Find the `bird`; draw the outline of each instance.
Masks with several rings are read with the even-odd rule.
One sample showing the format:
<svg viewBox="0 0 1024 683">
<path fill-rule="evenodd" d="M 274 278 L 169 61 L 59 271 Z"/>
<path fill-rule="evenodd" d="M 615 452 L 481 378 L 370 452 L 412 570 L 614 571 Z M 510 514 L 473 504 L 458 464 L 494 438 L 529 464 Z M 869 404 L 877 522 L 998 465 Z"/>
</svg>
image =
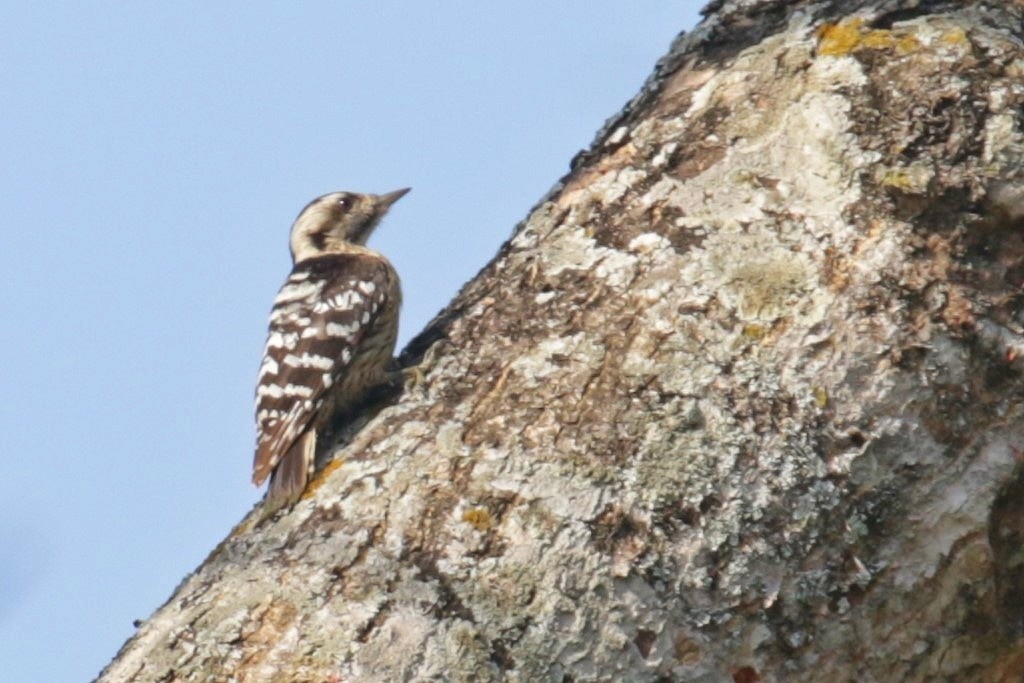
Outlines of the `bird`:
<svg viewBox="0 0 1024 683">
<path fill-rule="evenodd" d="M 381 195 L 334 191 L 309 201 L 292 224 L 289 241 L 293 267 L 274 300 L 256 388 L 255 415 L 258 433 L 251 481 L 259 487 L 270 477 L 263 508 L 266 514 L 294 504 L 306 489 L 314 470 L 318 439 L 336 415 L 357 406 L 373 388 L 388 382 L 398 328 L 398 316 L 402 295 L 398 274 L 388 259 L 365 244 L 391 206 L 411 189 L 405 188 Z"/>
</svg>

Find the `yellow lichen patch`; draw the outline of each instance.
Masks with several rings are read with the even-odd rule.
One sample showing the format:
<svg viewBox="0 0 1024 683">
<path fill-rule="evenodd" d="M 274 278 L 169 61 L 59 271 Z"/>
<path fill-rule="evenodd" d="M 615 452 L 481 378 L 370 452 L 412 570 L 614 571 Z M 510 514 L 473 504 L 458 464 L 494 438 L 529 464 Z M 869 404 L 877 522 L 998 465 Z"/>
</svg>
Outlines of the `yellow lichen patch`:
<svg viewBox="0 0 1024 683">
<path fill-rule="evenodd" d="M 921 46 L 920 42 L 913 34 L 906 34 L 901 36 L 897 36 L 895 41 L 894 46 L 898 54 L 904 55 L 918 50 Z"/>
<path fill-rule="evenodd" d="M 768 333 L 764 326 L 756 324 L 747 324 L 743 326 L 741 333 L 745 337 L 754 340 L 760 340 Z"/>
<path fill-rule="evenodd" d="M 968 37 L 966 31 L 959 27 L 956 27 L 945 32 L 940 36 L 939 41 L 941 44 L 951 46 L 958 46 L 966 44 L 968 41 Z"/>
<path fill-rule="evenodd" d="M 882 30 L 873 30 L 865 33 L 860 37 L 860 41 L 858 47 L 862 47 L 878 49 L 884 49 L 893 47 L 896 41 L 891 32 Z"/>
<path fill-rule="evenodd" d="M 823 387 L 814 387 L 813 392 L 815 405 L 821 410 L 829 406 L 829 395 L 827 389 Z"/>
<path fill-rule="evenodd" d="M 462 516 L 462 521 L 468 523 L 478 531 L 483 532 L 489 530 L 494 524 L 494 519 L 488 510 L 483 507 L 467 509 Z"/>
<path fill-rule="evenodd" d="M 819 40 L 818 50 L 819 54 L 829 56 L 841 56 L 846 55 L 853 51 L 860 43 L 863 20 L 859 18 L 853 18 L 837 24 L 825 24 L 817 30 L 817 36 Z"/>
<path fill-rule="evenodd" d="M 923 163 L 919 163 L 897 168 L 885 167 L 876 168 L 874 174 L 880 185 L 911 194 L 926 194 L 935 176 L 935 171 L 930 165 Z"/>
<path fill-rule="evenodd" d="M 893 169 L 886 170 L 881 179 L 881 184 L 885 186 L 903 190 L 908 190 L 912 188 L 912 184 L 907 173 L 901 170 Z"/>
<path fill-rule="evenodd" d="M 920 42 L 913 34 L 901 33 L 881 29 L 865 30 L 863 19 L 854 18 L 835 24 L 826 24 L 819 28 L 816 34 L 819 40 L 818 53 L 827 56 L 845 56 L 859 49 L 893 49 L 899 54 L 907 54 L 920 48 Z"/>
<path fill-rule="evenodd" d="M 897 35 L 890 31 L 880 30 L 873 30 L 863 35 L 861 42 L 861 46 L 866 48 L 883 49 L 894 48 L 898 54 L 907 54 L 916 50 L 920 47 L 920 43 L 916 37 L 910 34 Z"/>
<path fill-rule="evenodd" d="M 332 472 L 341 467 L 345 460 L 339 458 L 331 461 L 317 474 L 307 487 L 301 497 L 301 500 L 309 499 L 315 492 L 325 482 Z"/>
</svg>

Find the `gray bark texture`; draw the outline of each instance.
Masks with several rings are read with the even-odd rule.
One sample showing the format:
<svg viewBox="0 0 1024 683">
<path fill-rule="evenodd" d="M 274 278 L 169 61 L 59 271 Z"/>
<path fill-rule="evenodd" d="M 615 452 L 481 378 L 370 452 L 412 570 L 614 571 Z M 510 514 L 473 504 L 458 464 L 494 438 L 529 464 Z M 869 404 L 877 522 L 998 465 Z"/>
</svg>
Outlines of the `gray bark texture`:
<svg viewBox="0 0 1024 683">
<path fill-rule="evenodd" d="M 343 437 L 330 463 L 293 511 L 236 529 L 141 628 L 100 676 L 100 681 L 705 681 L 1024 681 L 1024 293 L 1024 2 L 727 0 L 710 4 L 697 30 L 678 38 L 639 94 L 607 126 L 484 269 L 404 352 L 405 364 L 419 364 L 422 380 Z"/>
</svg>

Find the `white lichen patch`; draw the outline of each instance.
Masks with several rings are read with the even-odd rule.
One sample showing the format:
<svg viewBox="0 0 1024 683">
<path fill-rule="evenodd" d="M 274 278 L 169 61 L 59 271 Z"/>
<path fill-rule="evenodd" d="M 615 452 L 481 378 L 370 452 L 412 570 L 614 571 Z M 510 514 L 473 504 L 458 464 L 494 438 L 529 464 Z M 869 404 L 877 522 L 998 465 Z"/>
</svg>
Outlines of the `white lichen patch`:
<svg viewBox="0 0 1024 683">
<path fill-rule="evenodd" d="M 736 62 L 735 68 L 726 70 L 718 70 L 697 89 L 693 93 L 689 109 L 683 114 L 683 118 L 692 119 L 713 105 L 720 105 L 727 107 L 738 104 L 747 84 L 755 75 L 743 67 L 750 67 L 750 51 L 743 54 Z"/>
<path fill-rule="evenodd" d="M 741 262 L 726 270 L 723 295 L 730 294 L 734 297 L 733 304 L 740 318 L 744 320 L 771 320 L 792 312 L 799 312 L 801 302 L 813 294 L 816 282 L 808 261 L 791 252 L 780 249 L 772 252 L 755 255 L 747 253 Z"/>
<path fill-rule="evenodd" d="M 525 354 L 520 356 L 511 362 L 508 368 L 517 375 L 517 380 L 523 387 L 535 387 L 548 377 L 565 372 L 565 363 L 576 363 L 578 367 L 589 367 L 590 362 L 604 352 L 601 345 L 593 341 L 586 333 L 581 332 L 570 336 L 549 338 L 540 342 Z"/>
<path fill-rule="evenodd" d="M 896 539 L 886 549 L 897 569 L 895 581 L 901 587 L 910 588 L 932 577 L 942 566 L 942 559 L 953 555 L 954 548 L 977 529 L 986 527 L 994 496 L 1002 482 L 1007 481 L 1016 464 L 1014 453 L 1016 447 L 1001 440 L 987 444 L 964 472 L 950 471 L 948 478 L 942 478 L 924 508 L 912 512 L 913 516 L 929 529 L 928 535 Z M 979 491 L 990 492 L 988 496 L 978 496 Z M 936 458 L 943 457 L 936 450 Z"/>
<path fill-rule="evenodd" d="M 605 252 L 604 257 L 599 261 L 594 269 L 595 276 L 603 280 L 605 284 L 614 289 L 621 289 L 626 287 L 636 274 L 636 258 L 618 249 L 608 249 L 601 247 Z"/>
<path fill-rule="evenodd" d="M 791 35 L 778 37 L 742 55 L 736 70 L 709 79 L 695 96 L 686 116 L 692 119 L 708 108 L 728 106 L 732 115 L 724 121 L 718 134 L 734 140 L 719 161 L 684 183 L 667 176 L 658 180 L 646 194 L 679 209 L 683 215 L 677 222 L 685 230 L 704 230 L 704 239 L 684 265 L 685 280 L 695 283 L 695 291 L 715 296 L 735 310 L 742 320 L 765 322 L 781 317 L 797 317 L 802 326 L 810 326 L 822 319 L 832 298 L 818 280 L 817 258 L 825 242 L 835 244 L 841 251 L 860 237 L 856 228 L 843 220 L 845 210 L 861 198 L 857 174 L 877 156 L 859 149 L 849 127 L 849 101 L 838 89 L 863 87 L 865 78 L 861 65 L 854 59 L 813 60 L 804 78 L 763 85 L 764 72 L 756 68 L 767 52 L 789 41 L 788 51 L 808 50 L 803 27 L 794 27 Z"/>
<path fill-rule="evenodd" d="M 536 208 L 516 233 L 511 240 L 512 247 L 517 250 L 527 250 L 536 246 L 541 236 L 549 232 L 554 228 L 560 208 L 553 202 L 547 201 Z"/>
<path fill-rule="evenodd" d="M 658 233 L 650 232 L 645 232 L 633 238 L 627 246 L 628 250 L 637 254 L 656 255 L 660 253 L 666 256 L 671 250 L 671 243 L 664 237 Z"/>
<path fill-rule="evenodd" d="M 465 425 L 455 420 L 451 420 L 437 427 L 435 442 L 438 454 L 443 457 L 453 457 L 466 456 L 471 454 L 470 450 L 463 441 L 462 437 Z"/>
<path fill-rule="evenodd" d="M 1017 114 L 1003 112 L 990 116 L 985 123 L 985 134 L 982 158 L 985 163 L 993 163 L 1000 160 L 1004 156 L 1008 156 L 1010 160 L 1017 162 L 1024 156 L 1024 142 L 1020 131 L 1017 126 Z"/>
<path fill-rule="evenodd" d="M 666 165 L 668 161 L 678 148 L 678 143 L 674 142 L 670 142 L 662 147 L 652 159 L 651 164 L 653 168 L 660 168 Z"/>
<path fill-rule="evenodd" d="M 583 192 L 585 202 L 595 202 L 606 207 L 619 201 L 626 193 L 634 188 L 647 177 L 646 171 L 636 168 L 623 168 L 606 172 L 592 181 Z"/>
<path fill-rule="evenodd" d="M 538 475 L 527 484 L 522 492 L 524 498 L 542 503 L 545 510 L 559 518 L 572 519 L 587 519 L 597 514 L 604 499 L 605 492 L 578 478 L 567 479 L 559 474 L 560 469 L 557 464 L 543 467 L 538 471 Z"/>
<path fill-rule="evenodd" d="M 692 118 L 708 107 L 727 105 L 732 112 L 718 133 L 736 141 L 728 147 L 724 158 L 694 178 L 671 189 L 670 202 L 685 213 L 684 226 L 714 225 L 728 230 L 730 237 L 750 223 L 766 219 L 765 211 L 792 215 L 803 226 L 799 232 L 812 232 L 816 238 L 842 239 L 851 229 L 838 220 L 845 208 L 860 199 L 859 186 L 854 182 L 858 170 L 876 157 L 859 150 L 849 130 L 849 101 L 836 90 L 861 87 L 866 80 L 861 67 L 855 60 L 815 60 L 809 67 L 806 79 L 791 79 L 763 86 L 764 72 L 753 67 L 771 46 L 766 44 L 741 56 L 740 62 L 749 61 L 753 74 L 742 77 L 731 71 L 707 81 L 686 115 Z M 778 41 L 799 39 L 792 35 L 778 37 Z M 786 49 L 801 51 L 802 42 Z"/>
<path fill-rule="evenodd" d="M 553 235 L 548 247 L 541 254 L 541 262 L 546 273 L 552 276 L 556 276 L 568 270 L 591 270 L 599 263 L 605 275 L 620 285 L 627 279 L 626 274 L 630 273 L 635 263 L 635 257 L 617 250 L 602 246 L 582 228 L 576 227 L 558 229 Z"/>
<path fill-rule="evenodd" d="M 373 636 L 358 652 L 353 668 L 353 673 L 358 676 L 371 672 L 378 676 L 384 674 L 392 680 L 409 679 L 414 667 L 422 656 L 422 647 L 435 627 L 435 622 L 420 611 L 410 606 L 404 606 L 393 610 L 380 627 L 373 632 Z"/>
</svg>

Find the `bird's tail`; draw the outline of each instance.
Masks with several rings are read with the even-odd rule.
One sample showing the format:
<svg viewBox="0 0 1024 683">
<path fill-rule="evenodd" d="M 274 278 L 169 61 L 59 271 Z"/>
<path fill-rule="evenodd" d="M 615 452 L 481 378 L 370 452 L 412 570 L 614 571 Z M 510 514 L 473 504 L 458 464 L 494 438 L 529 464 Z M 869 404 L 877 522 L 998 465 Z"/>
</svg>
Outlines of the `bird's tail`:
<svg viewBox="0 0 1024 683">
<path fill-rule="evenodd" d="M 302 495 L 313 472 L 316 446 L 316 436 L 315 429 L 309 429 L 300 438 L 295 441 L 274 469 L 263 504 L 265 515 L 269 515 L 284 507 L 293 505 Z"/>
</svg>

